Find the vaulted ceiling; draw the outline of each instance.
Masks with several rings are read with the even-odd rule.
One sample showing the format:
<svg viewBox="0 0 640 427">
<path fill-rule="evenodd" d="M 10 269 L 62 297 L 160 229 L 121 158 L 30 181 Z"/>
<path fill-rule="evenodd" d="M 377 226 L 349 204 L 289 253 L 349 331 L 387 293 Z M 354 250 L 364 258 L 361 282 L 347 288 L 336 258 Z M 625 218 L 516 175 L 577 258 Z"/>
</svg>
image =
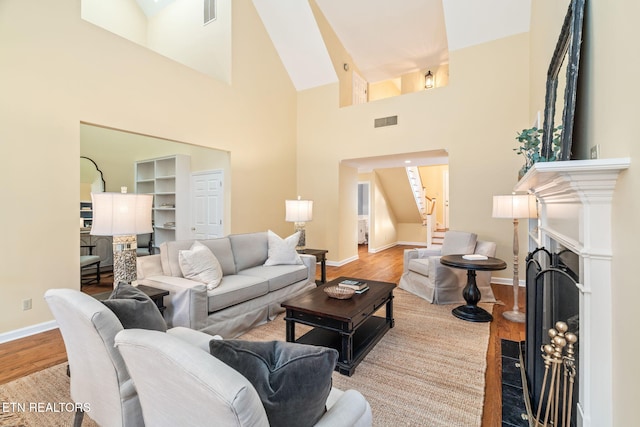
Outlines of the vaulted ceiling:
<svg viewBox="0 0 640 427">
<path fill-rule="evenodd" d="M 316 3 L 368 83 L 396 78 L 406 73 L 413 72 L 448 62 L 449 52 L 509 36 L 529 31 L 531 0 L 402 0 L 398 1 L 378 0 L 308 0 Z M 302 90 L 338 81 L 308 1 L 300 0 L 252 0 L 297 90 Z"/>
</svg>

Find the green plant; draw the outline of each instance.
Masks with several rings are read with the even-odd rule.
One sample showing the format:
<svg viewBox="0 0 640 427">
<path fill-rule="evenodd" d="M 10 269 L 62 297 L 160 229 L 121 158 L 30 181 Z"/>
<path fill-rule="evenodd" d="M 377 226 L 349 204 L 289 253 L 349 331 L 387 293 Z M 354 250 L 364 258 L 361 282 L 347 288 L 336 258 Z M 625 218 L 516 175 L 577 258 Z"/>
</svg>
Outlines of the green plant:
<svg viewBox="0 0 640 427">
<path fill-rule="evenodd" d="M 535 127 L 528 129 L 524 129 L 517 135 L 516 140 L 521 143 L 519 147 L 513 149 L 517 155 L 522 155 L 525 159 L 525 163 L 520 171 L 520 176 L 524 175 L 536 162 L 556 161 L 560 150 L 562 126 L 558 126 L 553 129 L 552 148 L 550 157 L 545 157 L 540 153 L 542 141 L 542 130 Z"/>
</svg>

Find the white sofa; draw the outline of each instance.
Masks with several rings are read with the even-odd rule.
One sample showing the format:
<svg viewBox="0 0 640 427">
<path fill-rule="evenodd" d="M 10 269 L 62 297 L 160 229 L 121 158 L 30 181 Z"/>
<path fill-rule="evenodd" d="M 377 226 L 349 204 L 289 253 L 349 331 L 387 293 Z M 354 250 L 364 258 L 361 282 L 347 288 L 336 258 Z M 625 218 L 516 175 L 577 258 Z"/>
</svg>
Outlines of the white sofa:
<svg viewBox="0 0 640 427">
<path fill-rule="evenodd" d="M 231 339 L 254 327 L 273 319 L 282 309 L 279 303 L 297 294 L 315 286 L 316 264 L 315 256 L 300 254 L 303 264 L 263 266 L 268 256 L 268 244 L 267 231 L 243 234 L 233 234 L 226 237 L 199 241 L 211 250 L 219 262 L 223 273 L 221 285 L 209 291 L 204 283 L 184 278 L 178 261 L 179 251 L 190 249 L 195 240 L 172 241 L 160 244 L 160 254 L 137 258 L 137 269 L 138 283 L 169 291 L 164 301 L 166 308 L 164 316 L 169 327 L 182 326 Z"/>
</svg>

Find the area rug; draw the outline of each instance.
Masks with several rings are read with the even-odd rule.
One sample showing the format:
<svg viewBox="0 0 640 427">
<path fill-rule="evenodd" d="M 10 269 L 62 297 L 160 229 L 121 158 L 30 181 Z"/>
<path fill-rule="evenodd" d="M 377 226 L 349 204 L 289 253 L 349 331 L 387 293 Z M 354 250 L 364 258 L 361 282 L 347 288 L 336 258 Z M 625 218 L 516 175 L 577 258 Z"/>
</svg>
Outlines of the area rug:
<svg viewBox="0 0 640 427">
<path fill-rule="evenodd" d="M 0 386 L 0 426 L 23 427 L 65 427 L 72 426 L 75 413 L 74 407 L 75 403 L 71 400 L 69 389 L 70 385 L 69 378 L 66 373 L 67 364 L 63 363 L 32 374 Z M 97 427 L 97 424 L 86 415 L 81 426 L 86 427 Z"/>
<path fill-rule="evenodd" d="M 390 330 L 357 367 L 354 374 L 350 377 L 334 372 L 333 386 L 343 390 L 355 389 L 361 392 L 369 402 L 372 408 L 374 426 L 480 426 L 483 412 L 487 346 L 489 335 L 489 324 L 462 321 L 452 316 L 451 311 L 456 305 L 434 305 L 397 287 L 394 291 L 394 311 L 395 327 Z M 281 314 L 273 321 L 252 330 L 240 338 L 265 341 L 272 340 L 283 340 L 285 336 L 285 323 Z M 305 331 L 304 327 L 296 325 L 297 338 Z M 491 305 L 483 305 L 485 309 L 491 310 Z"/>
<path fill-rule="evenodd" d="M 452 305 L 433 305 L 401 289 L 395 289 L 394 310 L 395 325 L 370 352 L 350 378 L 334 372 L 333 385 L 343 390 L 356 389 L 364 395 L 372 407 L 374 426 L 480 426 L 483 411 L 486 358 L 490 324 L 466 322 L 451 316 Z M 73 412 L 63 411 L 36 411 L 6 410 L 8 405 L 22 403 L 28 405 L 32 403 L 69 402 L 69 380 L 66 374 L 66 364 L 61 364 L 0 386 L 0 426 L 72 426 Z M 283 340 L 285 336 L 285 323 L 281 314 L 274 321 L 254 329 L 242 336 L 243 339 L 260 340 Z M 95 426 L 90 417 L 86 416 L 82 427 Z M 304 333 L 304 327 L 296 326 L 296 333 Z"/>
</svg>

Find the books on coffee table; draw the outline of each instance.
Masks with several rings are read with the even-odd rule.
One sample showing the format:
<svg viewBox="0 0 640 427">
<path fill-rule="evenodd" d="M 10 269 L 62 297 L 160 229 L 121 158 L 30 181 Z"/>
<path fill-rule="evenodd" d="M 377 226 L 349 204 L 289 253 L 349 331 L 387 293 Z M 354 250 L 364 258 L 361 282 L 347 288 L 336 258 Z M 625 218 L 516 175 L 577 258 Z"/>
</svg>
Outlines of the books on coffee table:
<svg viewBox="0 0 640 427">
<path fill-rule="evenodd" d="M 368 289 L 367 283 L 363 281 L 353 280 L 344 280 L 340 282 L 339 282 L 338 286 L 347 287 L 355 290 L 356 291 L 364 291 L 367 287 Z"/>
</svg>

